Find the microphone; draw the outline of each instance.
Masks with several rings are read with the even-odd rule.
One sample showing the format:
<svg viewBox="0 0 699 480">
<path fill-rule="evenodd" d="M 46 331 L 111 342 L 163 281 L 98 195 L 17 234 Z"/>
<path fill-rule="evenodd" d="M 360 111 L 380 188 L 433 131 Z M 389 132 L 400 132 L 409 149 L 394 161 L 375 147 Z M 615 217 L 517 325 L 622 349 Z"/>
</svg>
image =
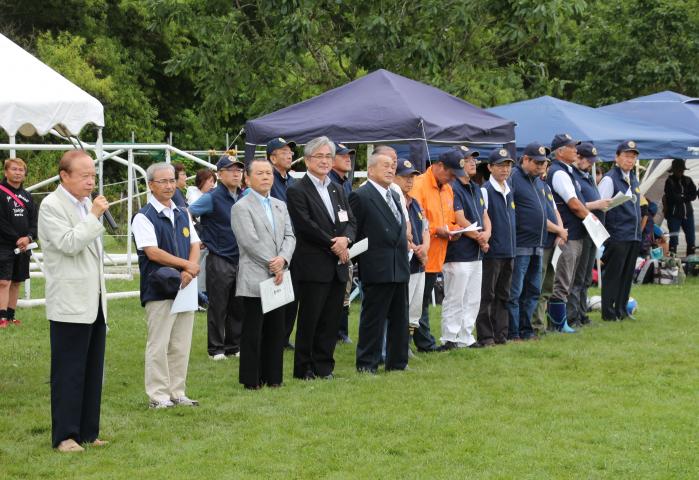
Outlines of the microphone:
<svg viewBox="0 0 699 480">
<path fill-rule="evenodd" d="M 102 217 L 107 223 L 109 226 L 111 230 L 115 231 L 118 227 L 116 222 L 111 214 L 108 209 L 103 212 Z M 93 200 L 98 194 L 94 192 L 93 192 L 91 196 L 92 196 Z"/>
</svg>

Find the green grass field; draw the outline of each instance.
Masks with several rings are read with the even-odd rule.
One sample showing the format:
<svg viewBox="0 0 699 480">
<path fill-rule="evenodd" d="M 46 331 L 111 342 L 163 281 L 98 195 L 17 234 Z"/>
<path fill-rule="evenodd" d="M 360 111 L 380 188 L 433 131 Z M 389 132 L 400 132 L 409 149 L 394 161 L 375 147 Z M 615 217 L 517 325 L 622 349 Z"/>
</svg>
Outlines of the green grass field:
<svg viewBox="0 0 699 480">
<path fill-rule="evenodd" d="M 49 337 L 43 307 L 20 311 L 23 324 L 0 332 L 0 478 L 130 479 L 199 478 L 515 478 L 519 479 L 578 478 L 699 478 L 699 395 L 697 305 L 699 282 L 692 278 L 686 286 L 635 286 L 632 294 L 641 304 L 636 321 L 607 324 L 593 314 L 594 323 L 574 336 L 549 335 L 539 341 L 478 350 L 462 350 L 441 354 L 421 354 L 411 360 L 410 371 L 368 376 L 354 373 L 354 345 L 338 346 L 336 380 L 305 382 L 291 379 L 292 354 L 285 353 L 285 387 L 276 390 L 246 391 L 237 383 L 237 359 L 214 363 L 206 357 L 206 315 L 197 313 L 187 393 L 202 402 L 199 408 L 184 407 L 160 411 L 148 410 L 143 385 L 145 330 L 144 311 L 135 299 L 110 302 L 110 331 L 107 339 L 106 378 L 103 394 L 102 437 L 111 441 L 110 446 L 70 455 L 55 453 L 50 447 L 49 368 Z M 433 331 L 439 332 L 439 310 L 432 311 Z M 352 328 L 356 340 L 357 308 L 353 305 Z M 112 291 L 127 284 L 111 284 Z"/>
</svg>

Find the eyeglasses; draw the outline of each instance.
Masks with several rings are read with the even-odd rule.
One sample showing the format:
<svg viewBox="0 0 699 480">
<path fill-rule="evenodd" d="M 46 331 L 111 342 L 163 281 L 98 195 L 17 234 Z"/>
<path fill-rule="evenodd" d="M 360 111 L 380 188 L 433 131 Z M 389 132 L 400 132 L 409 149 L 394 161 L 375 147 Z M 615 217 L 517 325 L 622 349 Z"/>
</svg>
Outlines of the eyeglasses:
<svg viewBox="0 0 699 480">
<path fill-rule="evenodd" d="M 293 152 L 291 151 L 279 150 L 281 151 L 276 151 L 271 154 L 271 155 L 276 156 L 280 156 L 284 157 L 289 156 L 293 156 Z"/>
<path fill-rule="evenodd" d="M 219 173 L 222 172 L 243 173 L 243 169 L 239 168 L 231 167 L 227 167 L 229 168 L 223 168 L 218 170 Z"/>
<path fill-rule="evenodd" d="M 314 154 L 309 157 L 315 160 L 320 160 L 324 159 L 331 160 L 335 157 L 331 154 Z"/>
<path fill-rule="evenodd" d="M 167 185 L 172 185 L 176 184 L 177 180 L 173 178 L 171 179 L 151 180 L 151 182 L 155 183 L 162 186 Z"/>
</svg>

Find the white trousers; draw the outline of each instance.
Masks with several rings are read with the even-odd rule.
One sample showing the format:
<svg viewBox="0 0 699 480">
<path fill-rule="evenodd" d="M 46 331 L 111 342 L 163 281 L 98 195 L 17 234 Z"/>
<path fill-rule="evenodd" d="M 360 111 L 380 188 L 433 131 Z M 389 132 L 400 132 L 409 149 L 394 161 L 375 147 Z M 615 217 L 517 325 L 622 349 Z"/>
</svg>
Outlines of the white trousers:
<svg viewBox="0 0 699 480">
<path fill-rule="evenodd" d="M 146 393 L 151 400 L 162 401 L 179 398 L 185 395 L 185 388 L 191 344 L 194 320 L 194 312 L 183 312 L 171 316 L 172 300 L 148 301 L 145 306 L 147 321 L 147 340 L 145 356 L 145 387 Z"/>
<path fill-rule="evenodd" d="M 417 273 L 411 274 L 409 278 L 408 303 L 409 301 L 409 326 L 417 328 L 419 327 L 419 322 L 422 312 L 423 295 L 425 283 L 425 271 Z"/>
<path fill-rule="evenodd" d="M 480 305 L 481 295 L 482 269 L 482 261 L 473 261 L 471 262 L 449 262 L 444 264 L 442 270 L 444 281 L 444 297 L 442 305 L 441 339 L 442 345 L 446 342 L 452 342 L 462 347 L 468 346 L 476 342 L 473 332 Z"/>
</svg>

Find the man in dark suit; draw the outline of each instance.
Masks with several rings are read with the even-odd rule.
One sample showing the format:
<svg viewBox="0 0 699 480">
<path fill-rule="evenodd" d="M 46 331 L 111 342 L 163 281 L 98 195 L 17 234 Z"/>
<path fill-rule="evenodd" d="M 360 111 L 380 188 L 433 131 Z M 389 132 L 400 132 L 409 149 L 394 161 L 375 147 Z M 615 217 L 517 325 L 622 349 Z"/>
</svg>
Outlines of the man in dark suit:
<svg viewBox="0 0 699 480">
<path fill-rule="evenodd" d="M 287 206 L 296 235 L 296 247 L 292 261 L 291 272 L 298 285 L 299 311 L 296 334 L 294 362 L 294 377 L 310 380 L 317 377 L 332 378 L 334 366 L 334 352 L 342 310 L 345 286 L 349 276 L 349 257 L 348 246 L 354 240 L 356 223 L 343 190 L 328 177 L 335 153 L 335 144 L 326 137 L 318 137 L 308 142 L 305 147 L 306 175 L 287 189 Z"/>
<path fill-rule="evenodd" d="M 396 171 L 392 158 L 381 154 L 372 154 L 368 160 L 368 182 L 350 195 L 350 205 L 357 219 L 357 239 L 368 238 L 368 250 L 359 257 L 359 273 L 363 291 L 356 359 L 356 367 L 359 372 L 376 373 L 381 355 L 383 334 L 386 330 L 386 370 L 403 370 L 407 367 L 409 338 L 408 323 L 408 284 L 410 275 L 406 229 L 406 221 L 401 210 L 398 195 L 390 189 Z"/>
</svg>

